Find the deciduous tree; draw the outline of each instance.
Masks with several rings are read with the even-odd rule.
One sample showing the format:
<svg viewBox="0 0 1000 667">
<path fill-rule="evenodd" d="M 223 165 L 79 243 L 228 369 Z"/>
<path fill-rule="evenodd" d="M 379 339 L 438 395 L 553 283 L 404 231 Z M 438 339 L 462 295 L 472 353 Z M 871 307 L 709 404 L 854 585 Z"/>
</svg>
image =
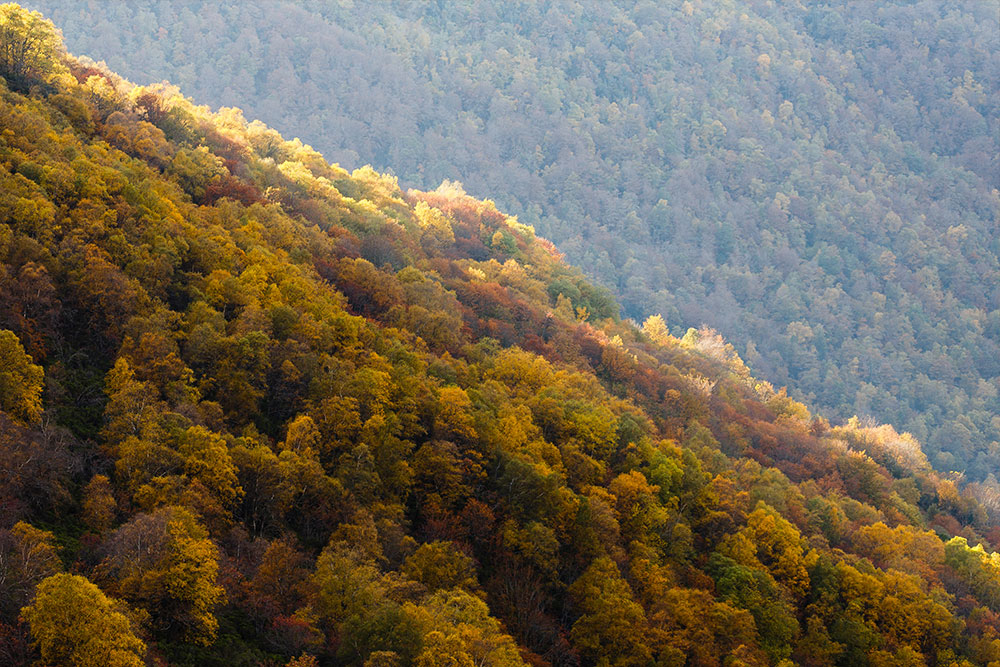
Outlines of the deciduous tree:
<svg viewBox="0 0 1000 667">
<path fill-rule="evenodd" d="M 44 373 L 41 367 L 33 363 L 31 357 L 26 353 L 17 336 L 9 330 L 0 330 L 0 407 L 15 419 L 28 424 L 38 423 L 42 414 L 42 394 Z"/>
<path fill-rule="evenodd" d="M 214 614 L 215 607 L 225 599 L 225 592 L 218 584 L 218 551 L 191 511 L 181 507 L 164 507 L 150 514 L 140 514 L 114 532 L 108 540 L 106 557 L 100 567 L 110 585 L 128 600 L 143 607 L 151 614 L 155 628 L 161 636 L 202 645 L 210 645 L 219 626 Z"/>
<path fill-rule="evenodd" d="M 62 63 L 64 52 L 61 35 L 54 25 L 38 12 L 24 9 L 15 3 L 0 4 L 0 74 L 6 78 L 12 88 L 23 90 L 35 83 L 47 81 L 52 75 L 67 70 Z"/>
<path fill-rule="evenodd" d="M 39 583 L 35 600 L 21 612 L 30 625 L 33 642 L 46 664 L 62 664 L 83 667 L 142 667 L 145 663 L 144 658 L 146 646 L 135 634 L 126 615 L 119 610 L 120 604 L 109 598 L 96 586 L 84 577 L 70 574 L 56 574 Z"/>
</svg>

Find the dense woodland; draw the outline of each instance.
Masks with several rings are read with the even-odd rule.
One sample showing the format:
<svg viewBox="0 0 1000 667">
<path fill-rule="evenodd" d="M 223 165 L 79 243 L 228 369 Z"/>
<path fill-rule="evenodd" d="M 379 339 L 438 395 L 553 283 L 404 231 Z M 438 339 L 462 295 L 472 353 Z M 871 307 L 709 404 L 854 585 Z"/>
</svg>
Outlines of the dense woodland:
<svg viewBox="0 0 1000 667">
<path fill-rule="evenodd" d="M 591 279 L 612 289 L 631 319 L 661 313 L 674 335 L 705 323 L 723 333 L 755 372 L 841 423 L 854 414 L 887 422 L 921 440 L 934 467 L 982 480 L 1000 467 L 1000 269 L 997 224 L 1000 195 L 1000 17 L 994 0 L 791 1 L 413 2 L 227 2 L 178 0 L 137 3 L 66 0 L 31 0 L 61 25 L 73 51 L 92 56 L 139 83 L 168 79 L 202 103 L 238 106 L 289 136 L 301 136 L 329 158 L 352 169 L 368 163 L 397 175 L 405 187 L 436 188 L 443 179 L 458 180 L 554 241 Z"/>
<path fill-rule="evenodd" d="M 401 190 L 396 179 L 365 167 L 350 173 L 231 107 L 212 113 L 165 85 L 139 87 L 64 51 L 57 31 L 39 15 L 6 3 L 0 11 L 0 663 L 99 666 L 179 665 L 538 666 L 958 666 L 1000 664 L 1000 507 L 989 485 L 962 484 L 933 470 L 914 437 L 854 419 L 838 427 L 751 374 L 733 347 L 707 327 L 675 337 L 660 316 L 636 325 L 620 318 L 618 302 L 588 281 L 530 227 L 450 183 L 433 191 Z"/>
</svg>

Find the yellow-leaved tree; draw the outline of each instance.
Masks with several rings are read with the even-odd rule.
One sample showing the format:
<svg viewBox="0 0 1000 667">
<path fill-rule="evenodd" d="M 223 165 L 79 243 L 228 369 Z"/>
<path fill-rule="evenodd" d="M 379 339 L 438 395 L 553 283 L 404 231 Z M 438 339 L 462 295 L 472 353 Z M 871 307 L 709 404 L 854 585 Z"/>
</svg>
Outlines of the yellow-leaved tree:
<svg viewBox="0 0 1000 667">
<path fill-rule="evenodd" d="M 48 82 L 53 76 L 67 70 L 61 59 L 65 51 L 61 34 L 55 26 L 38 12 L 26 10 L 15 3 L 0 4 L 0 75 L 6 78 L 11 88 L 24 91 L 34 84 Z"/>
<path fill-rule="evenodd" d="M 83 576 L 60 573 L 47 578 L 39 584 L 34 602 L 22 610 L 22 615 L 29 625 L 34 644 L 39 651 L 44 664 L 74 665 L 78 667 L 140 667 L 144 665 L 145 643 L 134 634 L 127 616 L 115 608 L 121 604 L 109 598 L 95 585 Z"/>
<path fill-rule="evenodd" d="M 151 615 L 154 628 L 161 636 L 207 646 L 214 640 L 218 626 L 214 613 L 215 606 L 225 601 L 225 591 L 217 584 L 218 566 L 218 550 L 192 511 L 183 507 L 164 507 L 150 514 L 140 514 L 112 533 L 108 543 L 108 555 L 99 567 L 112 585 L 127 600 L 146 609 Z"/>
<path fill-rule="evenodd" d="M 653 341 L 662 345 L 666 343 L 670 337 L 670 333 L 664 319 L 661 315 L 652 315 L 645 320 L 642 328 L 643 332 Z"/>
<path fill-rule="evenodd" d="M 431 596 L 418 607 L 407 606 L 425 630 L 422 650 L 413 663 L 417 667 L 474 667 L 478 665 L 489 665 L 497 667 L 523 667 L 525 664 L 513 639 L 503 631 L 501 624 L 491 616 L 487 604 L 468 592 L 457 589 L 441 590 Z"/>
<path fill-rule="evenodd" d="M 11 330 L 0 330 L 0 408 L 16 420 L 29 424 L 37 423 L 41 418 L 42 408 L 43 368 L 33 363 L 32 359 L 25 351 L 19 339 Z"/>
<path fill-rule="evenodd" d="M 646 642 L 649 627 L 643 609 L 634 599 L 631 590 L 614 561 L 604 555 L 595 559 L 588 568 L 570 587 L 569 591 L 577 609 L 582 612 L 580 618 L 572 625 L 570 636 L 585 658 L 597 664 L 621 666 L 652 663 L 651 654 Z"/>
</svg>

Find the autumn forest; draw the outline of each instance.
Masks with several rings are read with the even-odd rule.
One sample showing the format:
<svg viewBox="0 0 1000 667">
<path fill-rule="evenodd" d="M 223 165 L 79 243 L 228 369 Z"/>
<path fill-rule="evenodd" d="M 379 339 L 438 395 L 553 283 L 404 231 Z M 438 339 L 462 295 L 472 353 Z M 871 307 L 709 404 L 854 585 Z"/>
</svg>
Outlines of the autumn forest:
<svg viewBox="0 0 1000 667">
<path fill-rule="evenodd" d="M 654 304 L 610 281 L 582 247 L 616 251 L 599 224 L 566 249 L 588 272 L 571 265 L 561 251 L 572 212 L 529 214 L 531 187 L 518 202 L 470 196 L 460 174 L 430 174 L 440 185 L 416 187 L 378 165 L 346 168 L 231 105 L 213 110 L 170 83 L 134 84 L 100 62 L 68 53 L 61 31 L 40 13 L 10 3 L 0 5 L 0 665 L 188 665 L 415 667 L 964 666 L 1000 664 L 1000 501 L 988 446 L 927 451 L 922 437 L 952 423 L 944 407 L 920 434 L 872 418 L 828 413 L 796 392 L 767 361 L 770 342 L 736 346 L 706 319 L 678 326 L 692 316 L 667 295 L 657 315 L 636 310 Z M 953 236 L 957 271 L 995 270 L 996 245 L 979 245 L 997 195 L 983 188 L 996 164 L 967 143 L 932 168 L 969 210 Z M 795 236 L 793 218 L 817 203 L 804 191 L 782 199 L 745 174 L 777 235 Z M 947 296 L 981 305 L 948 310 L 972 323 L 960 346 L 997 344 L 996 331 L 973 310 L 996 298 L 949 284 Z M 659 243 L 687 233 L 704 239 L 703 224 L 670 207 Z M 846 172 L 852 215 L 883 209 Z M 717 151 L 698 168 L 713 170 L 732 155 L 709 121 L 703 139 Z M 659 260 L 677 286 L 696 260 L 681 254 Z M 983 111 L 997 102 L 975 97 L 986 76 L 971 73 L 965 100 Z M 987 428 L 992 408 L 987 394 L 971 424 Z M 654 168 L 689 173 L 680 154 Z M 801 126 L 796 107 L 771 122 Z M 801 148 L 789 134 L 766 151 Z M 547 194 L 534 201 L 547 212 L 561 200 Z M 988 39 L 985 26 L 953 39 Z M 792 293 L 794 308 L 819 308 Z M 945 283 L 910 277 L 930 290 Z"/>
<path fill-rule="evenodd" d="M 201 104 L 238 107 L 289 137 L 300 136 L 331 160 L 352 169 L 368 164 L 399 177 L 401 185 L 429 191 L 448 178 L 534 227 L 594 282 L 613 291 L 626 316 L 639 321 L 660 313 L 675 336 L 704 323 L 721 332 L 755 372 L 840 424 L 855 414 L 915 435 L 934 466 L 994 486 L 1000 458 L 1000 248 L 996 234 L 1000 183 L 1000 15 L 995 0 L 676 0 L 531 0 L 420 2 L 151 0 L 147 2 L 30 0 L 64 30 L 71 51 L 93 57 L 134 82 L 170 81 Z"/>
</svg>

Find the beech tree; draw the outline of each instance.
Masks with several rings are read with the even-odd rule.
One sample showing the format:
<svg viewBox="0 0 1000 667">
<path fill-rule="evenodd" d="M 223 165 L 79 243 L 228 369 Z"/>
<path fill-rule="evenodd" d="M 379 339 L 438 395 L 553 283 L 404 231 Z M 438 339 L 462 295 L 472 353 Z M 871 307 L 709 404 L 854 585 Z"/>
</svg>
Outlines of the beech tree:
<svg viewBox="0 0 1000 667">
<path fill-rule="evenodd" d="M 432 592 L 442 589 L 455 588 L 474 590 L 478 587 L 475 577 L 475 569 L 471 559 L 459 551 L 450 542 L 434 542 L 423 545 L 407 558 L 402 571 L 409 577 L 424 584 Z"/>
<path fill-rule="evenodd" d="M 504 632 L 501 625 L 490 615 L 488 607 L 480 598 L 458 589 L 439 591 L 418 608 L 410 610 L 424 627 L 423 649 L 413 663 L 419 667 L 473 666 L 480 665 L 494 667 L 521 667 L 525 665 L 512 638 Z"/>
<path fill-rule="evenodd" d="M 164 507 L 150 514 L 140 514 L 114 532 L 108 540 L 108 554 L 100 566 L 112 585 L 124 598 L 150 611 L 156 630 L 163 636 L 190 642 L 197 645 L 208 645 L 214 639 L 218 626 L 214 613 L 215 606 L 225 600 L 225 592 L 218 584 L 218 551 L 191 510 L 180 507 Z"/>
<path fill-rule="evenodd" d="M 142 667 L 145 663 L 144 658 L 146 646 L 134 633 L 127 616 L 118 610 L 120 603 L 107 597 L 99 588 L 83 576 L 63 573 L 52 576 L 39 583 L 34 602 L 22 610 L 22 615 L 29 624 L 34 645 L 39 649 L 43 663 L 74 665 L 81 667 Z"/>
<path fill-rule="evenodd" d="M 620 666 L 645 664 L 651 661 L 651 654 L 645 638 L 648 629 L 644 609 L 634 600 L 628 583 L 623 579 L 617 566 L 611 559 L 603 556 L 594 560 L 584 573 L 570 586 L 570 593 L 582 615 L 571 628 L 571 637 L 583 656 L 596 663 Z"/>
<path fill-rule="evenodd" d="M 117 507 L 109 477 L 96 473 L 84 489 L 83 510 L 83 517 L 84 521 L 90 529 L 98 533 L 102 533 L 108 530 L 114 522 Z"/>
<path fill-rule="evenodd" d="M 24 90 L 33 83 L 45 81 L 50 75 L 65 69 L 61 62 L 63 47 L 61 33 L 46 19 L 39 12 L 26 10 L 15 3 L 6 3 L 0 6 L 0 72 L 8 81 L 12 88 Z"/>
<path fill-rule="evenodd" d="M 30 356 L 26 353 L 17 336 L 9 330 L 0 330 L 0 407 L 15 419 L 28 424 L 39 422 L 42 412 L 42 403 L 41 399 L 44 372 L 40 366 L 34 364 Z"/>
<path fill-rule="evenodd" d="M 235 466 L 232 461 L 226 442 L 219 436 L 203 427 L 195 426 L 186 430 L 178 441 L 178 451 L 185 460 L 184 465 L 185 471 L 191 478 L 199 480 L 224 507 L 231 508 L 244 494 L 238 483 Z"/>
<path fill-rule="evenodd" d="M 0 529 L 0 590 L 4 590 L 4 595 L 0 596 L 0 616 L 10 619 L 16 616 L 17 609 L 31 598 L 32 592 L 39 582 L 63 569 L 53 533 L 35 527 L 23 521 L 19 521 L 11 529 Z"/>
</svg>

